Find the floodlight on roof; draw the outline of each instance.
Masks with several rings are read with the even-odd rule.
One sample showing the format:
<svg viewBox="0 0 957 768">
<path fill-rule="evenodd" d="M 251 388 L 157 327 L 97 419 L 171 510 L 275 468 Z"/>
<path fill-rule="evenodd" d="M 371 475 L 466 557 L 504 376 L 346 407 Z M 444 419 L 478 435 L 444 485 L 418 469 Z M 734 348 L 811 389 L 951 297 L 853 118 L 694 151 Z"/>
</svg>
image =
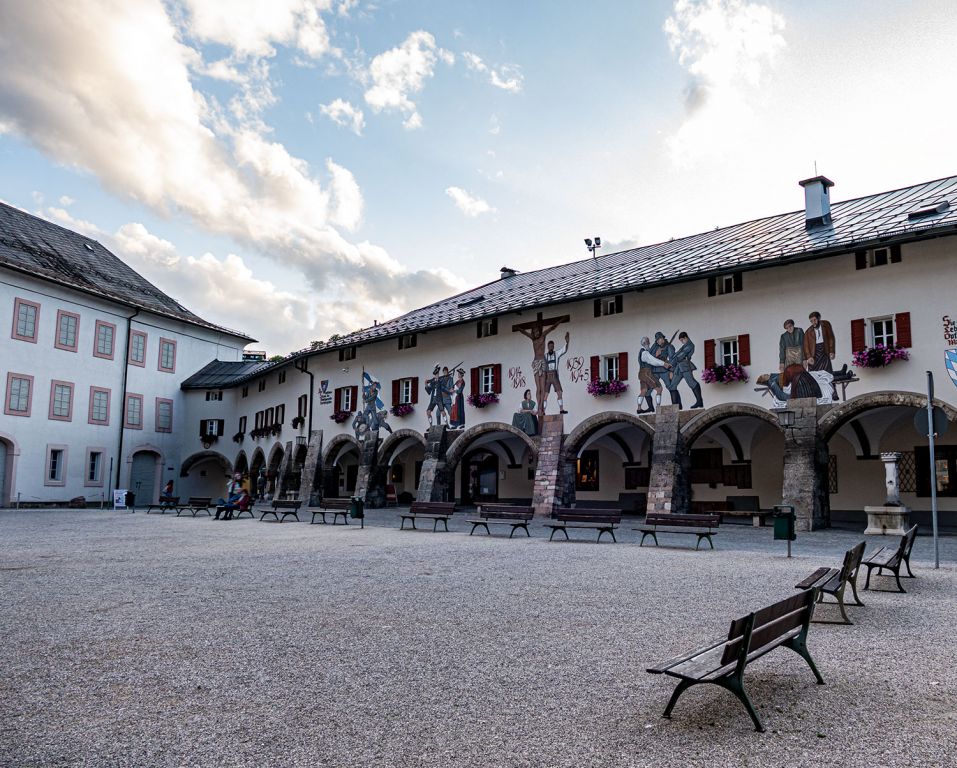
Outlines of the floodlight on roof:
<svg viewBox="0 0 957 768">
<path fill-rule="evenodd" d="M 591 248 L 592 246 L 592 239 L 590 238 L 585 238 L 584 241 L 587 247 Z"/>
<path fill-rule="evenodd" d="M 597 251 L 601 246 L 601 240 L 600 236 L 595 236 L 594 239 L 590 238 L 584 238 L 585 244 L 589 251 L 591 251 L 593 257 L 597 257 Z"/>
</svg>

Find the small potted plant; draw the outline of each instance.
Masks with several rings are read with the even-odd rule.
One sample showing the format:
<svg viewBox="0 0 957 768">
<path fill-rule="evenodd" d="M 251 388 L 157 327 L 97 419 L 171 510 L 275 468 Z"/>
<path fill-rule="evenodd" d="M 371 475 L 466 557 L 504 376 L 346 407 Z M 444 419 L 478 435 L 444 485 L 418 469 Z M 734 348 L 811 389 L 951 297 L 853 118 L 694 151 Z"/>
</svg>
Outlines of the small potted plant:
<svg viewBox="0 0 957 768">
<path fill-rule="evenodd" d="M 879 368 L 888 366 L 897 360 L 905 361 L 909 360 L 909 353 L 907 349 L 898 345 L 888 346 L 878 344 L 873 347 L 867 347 L 853 354 L 852 363 L 855 367 L 868 368 Z"/>
<path fill-rule="evenodd" d="M 479 394 L 473 393 L 468 396 L 468 403 L 475 408 L 483 408 L 489 405 L 496 404 L 499 402 L 499 395 L 493 392 L 488 393 Z"/>
<path fill-rule="evenodd" d="M 595 397 L 610 395 L 618 397 L 628 389 L 628 384 L 617 379 L 606 380 L 594 379 L 587 383 L 586 388 L 587 392 Z"/>
<path fill-rule="evenodd" d="M 408 403 L 401 403 L 394 406 L 390 409 L 391 414 L 399 418 L 407 416 L 414 412 L 414 408 L 412 404 Z"/>
<path fill-rule="evenodd" d="M 749 378 L 747 371 L 741 366 L 737 364 L 731 364 L 729 365 L 716 365 L 702 370 L 702 380 L 706 383 L 722 383 L 727 384 L 735 382 L 747 382 Z"/>
</svg>

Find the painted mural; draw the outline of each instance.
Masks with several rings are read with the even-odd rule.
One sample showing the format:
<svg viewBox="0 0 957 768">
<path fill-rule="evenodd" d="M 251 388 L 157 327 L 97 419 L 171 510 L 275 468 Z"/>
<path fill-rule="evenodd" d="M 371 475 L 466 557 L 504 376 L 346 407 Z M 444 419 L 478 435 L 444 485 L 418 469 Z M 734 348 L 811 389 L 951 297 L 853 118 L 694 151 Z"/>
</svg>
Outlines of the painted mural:
<svg viewBox="0 0 957 768">
<path fill-rule="evenodd" d="M 381 392 L 381 384 L 378 378 L 366 371 L 362 372 L 362 410 L 357 412 L 352 425 L 357 440 L 361 442 L 365 440 L 368 435 L 381 429 L 392 432 L 392 428 L 387 421 L 389 414 L 380 396 Z"/>
<path fill-rule="evenodd" d="M 568 315 L 544 319 L 542 313 L 538 313 L 536 320 L 512 326 L 512 331 L 520 333 L 532 341 L 534 355 L 532 365 L 538 404 L 537 416 L 540 420 L 545 414 L 547 409 L 547 400 L 550 393 L 555 392 L 559 414 L 568 414 L 564 407 L 562 386 L 559 375 L 561 359 L 567 354 L 571 335 L 566 331 L 564 338 L 565 343 L 560 349 L 556 349 L 554 340 L 547 339 L 547 335 L 571 319 Z"/>
<path fill-rule="evenodd" d="M 653 344 L 648 336 L 641 337 L 638 355 L 639 367 L 638 374 L 639 388 L 637 413 L 642 414 L 654 413 L 661 405 L 663 392 L 667 388 L 671 404 L 684 408 L 680 386 L 683 382 L 695 399 L 689 408 L 704 408 L 701 387 L 693 374 L 697 367 L 692 359 L 695 352 L 695 345 L 686 332 L 676 330 L 670 339 L 659 330 L 655 335 Z M 677 337 L 679 345 L 675 347 L 674 342 Z"/>
<path fill-rule="evenodd" d="M 426 380 L 424 386 L 429 402 L 426 412 L 429 426 L 444 425 L 451 429 L 463 429 L 465 425 L 465 369 L 461 367 L 464 360 L 453 366 L 435 365 L 430 376 Z"/>
<path fill-rule="evenodd" d="M 512 426 L 519 429 L 529 436 L 534 436 L 538 434 L 538 420 L 536 414 L 536 402 L 532 398 L 532 394 L 530 389 L 526 389 L 524 393 L 519 411 L 513 415 L 512 422 Z"/>
<path fill-rule="evenodd" d="M 944 315 L 942 319 L 943 324 L 944 340 L 947 347 L 944 352 L 944 356 L 945 368 L 952 382 L 957 386 L 957 320 L 952 319 L 949 315 Z"/>
</svg>

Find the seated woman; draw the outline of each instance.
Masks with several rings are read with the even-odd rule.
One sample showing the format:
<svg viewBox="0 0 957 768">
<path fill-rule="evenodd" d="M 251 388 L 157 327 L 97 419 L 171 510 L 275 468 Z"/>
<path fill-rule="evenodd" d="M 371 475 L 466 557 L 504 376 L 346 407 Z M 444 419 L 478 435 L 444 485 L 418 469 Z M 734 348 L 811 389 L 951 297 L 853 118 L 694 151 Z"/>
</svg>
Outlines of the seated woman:
<svg viewBox="0 0 957 768">
<path fill-rule="evenodd" d="M 531 397 L 531 389 L 526 389 L 524 394 L 520 412 L 513 414 L 512 425 L 530 436 L 535 436 L 538 432 L 538 422 L 536 414 L 536 403 Z"/>
<path fill-rule="evenodd" d="M 224 507 L 223 520 L 232 520 L 234 512 L 240 513 L 248 511 L 252 503 L 252 498 L 244 487 L 240 492 L 238 499 L 232 502 L 228 502 Z M 220 511 L 217 510 L 217 517 Z"/>
</svg>

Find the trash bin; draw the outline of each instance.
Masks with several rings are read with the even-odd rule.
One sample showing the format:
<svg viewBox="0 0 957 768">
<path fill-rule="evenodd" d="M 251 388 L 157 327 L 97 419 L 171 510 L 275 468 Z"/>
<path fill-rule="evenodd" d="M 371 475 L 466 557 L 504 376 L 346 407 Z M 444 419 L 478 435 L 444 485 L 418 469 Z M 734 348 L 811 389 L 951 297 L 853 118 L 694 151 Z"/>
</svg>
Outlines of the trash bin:
<svg viewBox="0 0 957 768">
<path fill-rule="evenodd" d="M 351 497 L 350 514 L 351 518 L 360 520 L 362 528 L 364 528 L 364 503 L 362 498 L 355 496 Z"/>
<path fill-rule="evenodd" d="M 774 508 L 773 520 L 774 526 L 774 540 L 781 540 L 792 541 L 796 539 L 795 528 L 795 522 L 796 518 L 794 507 L 790 505 L 776 505 Z"/>
<path fill-rule="evenodd" d="M 127 491 L 125 495 L 125 503 L 126 507 L 132 511 L 135 511 L 135 494 L 131 491 Z"/>
</svg>

